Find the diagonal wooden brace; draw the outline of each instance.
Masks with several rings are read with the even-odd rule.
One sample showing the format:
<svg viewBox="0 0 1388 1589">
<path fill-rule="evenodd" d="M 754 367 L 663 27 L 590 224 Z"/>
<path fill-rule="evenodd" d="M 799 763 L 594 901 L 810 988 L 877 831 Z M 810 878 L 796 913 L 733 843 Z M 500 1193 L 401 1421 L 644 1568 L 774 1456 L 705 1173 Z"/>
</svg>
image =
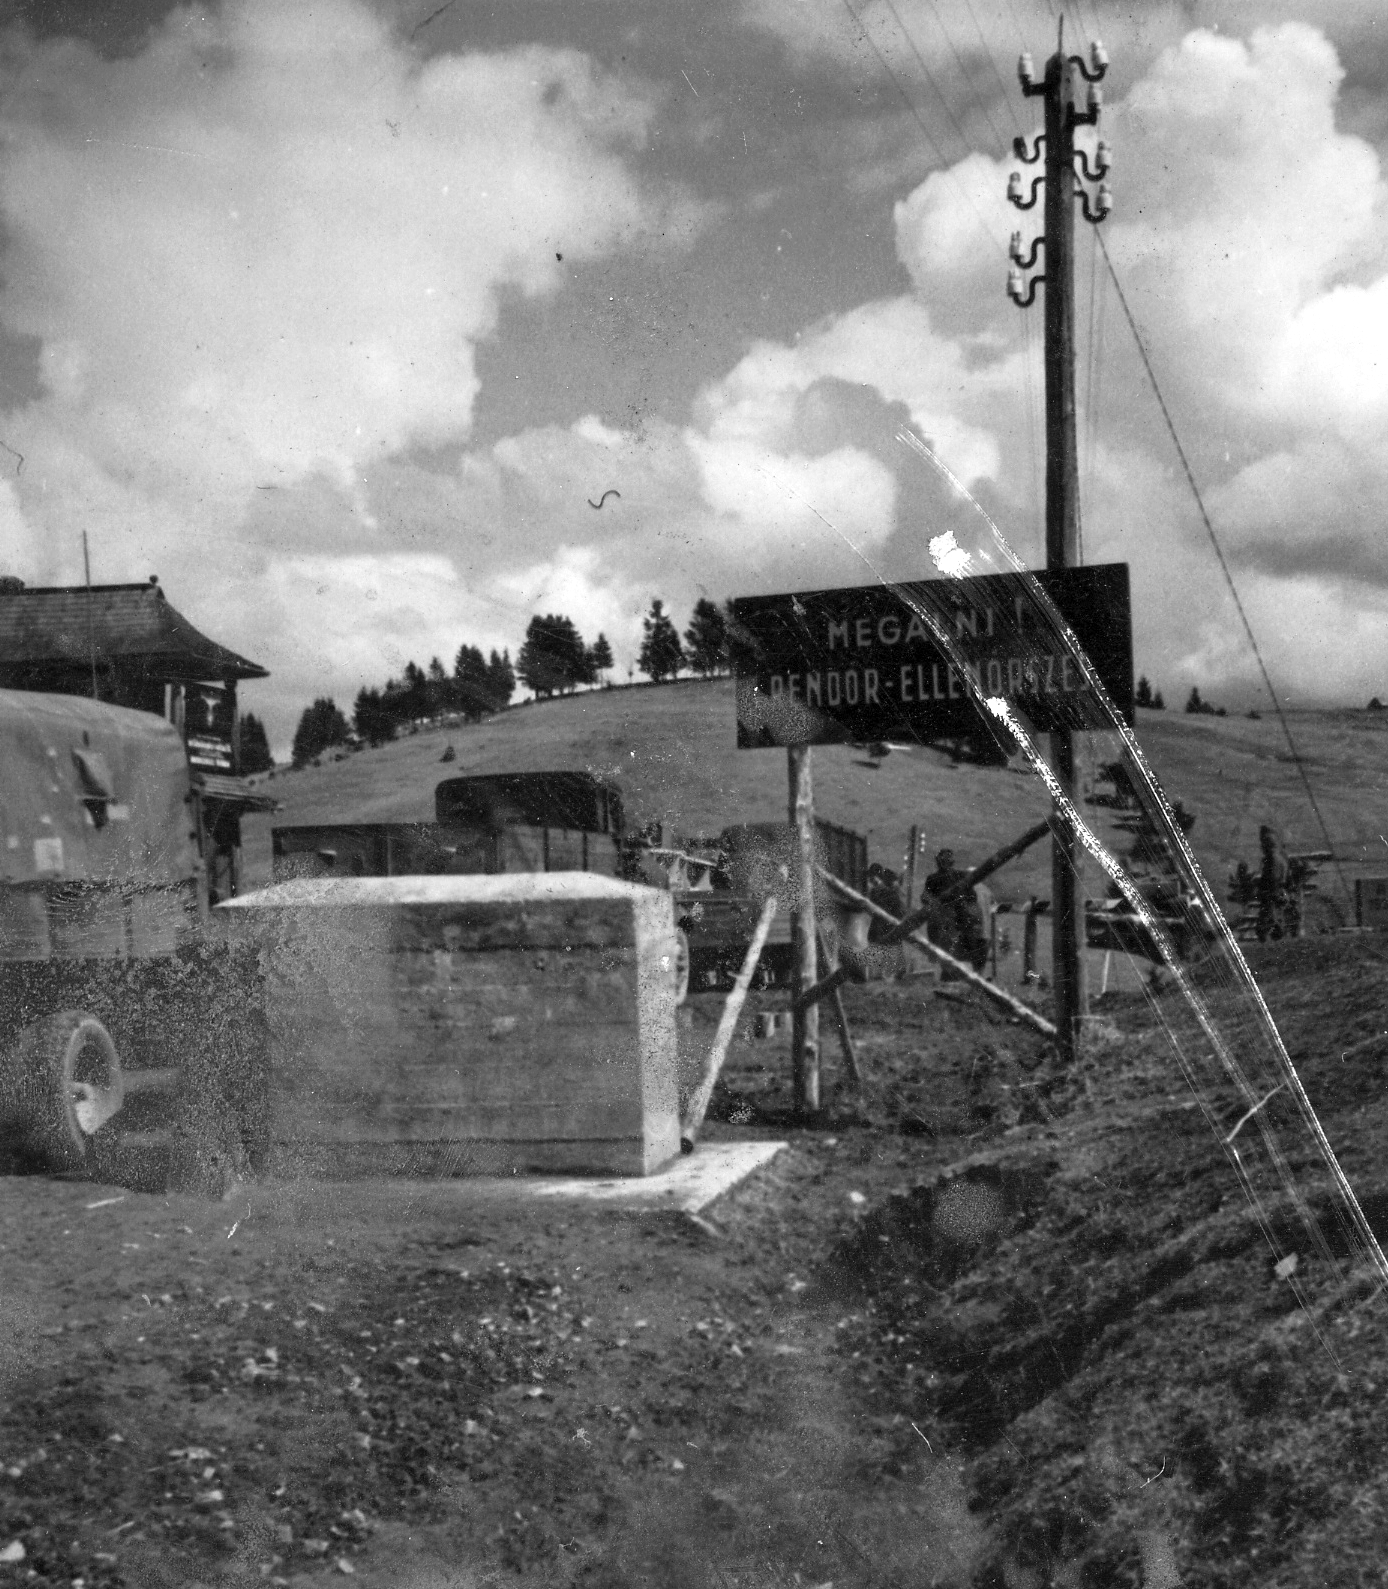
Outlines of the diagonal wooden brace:
<svg viewBox="0 0 1388 1589">
<path fill-rule="evenodd" d="M 1029 829 L 1019 838 L 998 850 L 954 885 L 931 900 L 930 904 L 899 920 L 850 889 L 836 877 L 820 868 L 824 880 L 840 889 L 841 897 L 850 895 L 879 919 L 892 923 L 891 929 L 874 947 L 885 947 L 908 940 L 920 942 L 920 930 L 940 907 L 963 895 L 1011 860 L 1052 831 L 1051 819 L 1047 818 Z M 817 1002 L 830 995 L 848 979 L 851 973 L 847 965 L 843 964 L 806 990 L 795 1002 L 797 1007 L 804 1007 Z"/>
<path fill-rule="evenodd" d="M 975 972 L 971 967 L 930 942 L 923 932 L 911 930 L 903 934 L 938 962 L 947 967 L 994 1002 L 1002 1006 L 1026 1024 L 1046 1036 L 1053 1038 L 1057 1037 L 1057 1028 L 1025 1004 Z M 899 931 L 908 926 L 851 888 L 825 869 L 820 868 L 820 874 L 828 886 L 844 900 L 870 913 Z M 812 988 L 808 994 L 814 995 L 818 989 Z"/>
</svg>

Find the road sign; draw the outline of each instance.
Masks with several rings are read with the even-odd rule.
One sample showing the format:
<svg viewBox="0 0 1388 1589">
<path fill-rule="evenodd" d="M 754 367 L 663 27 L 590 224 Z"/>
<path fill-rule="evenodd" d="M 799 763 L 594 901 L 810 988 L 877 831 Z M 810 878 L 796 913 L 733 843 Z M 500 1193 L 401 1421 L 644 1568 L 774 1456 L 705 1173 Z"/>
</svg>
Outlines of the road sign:
<svg viewBox="0 0 1388 1589">
<path fill-rule="evenodd" d="M 1096 692 L 1087 684 L 1073 654 L 1045 613 L 1030 582 L 1037 581 L 1070 629 L 1124 720 L 1133 722 L 1133 675 L 1128 566 L 1121 563 L 1031 573 L 995 575 L 738 599 L 733 602 L 732 649 L 737 682 L 738 744 L 741 748 L 908 739 L 921 742 L 978 737 L 982 726 L 966 673 L 990 696 L 1001 696 L 1035 732 L 1096 730 L 1113 727 Z M 932 625 L 949 635 L 955 655 L 947 653 Z"/>
</svg>

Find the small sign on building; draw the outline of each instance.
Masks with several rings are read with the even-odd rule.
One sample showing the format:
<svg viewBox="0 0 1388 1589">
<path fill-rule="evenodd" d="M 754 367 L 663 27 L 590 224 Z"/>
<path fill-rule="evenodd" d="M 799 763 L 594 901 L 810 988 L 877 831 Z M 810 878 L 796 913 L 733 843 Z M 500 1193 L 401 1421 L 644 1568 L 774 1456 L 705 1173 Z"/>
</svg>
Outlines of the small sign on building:
<svg viewBox="0 0 1388 1589">
<path fill-rule="evenodd" d="M 196 768 L 230 773 L 234 768 L 231 742 L 208 735 L 188 735 L 186 742 L 189 764 Z"/>
<path fill-rule="evenodd" d="M 1133 720 L 1133 671 L 1128 566 L 1111 564 L 1037 573 L 1007 574 L 738 599 L 733 602 L 733 652 L 737 683 L 738 746 L 742 747 L 902 740 L 926 742 L 978 733 L 980 711 L 972 688 L 1006 700 L 1035 731 L 1111 729 L 1109 712 L 1031 584 L 1036 581 L 1073 634 L 1104 690 L 1129 726 Z"/>
</svg>

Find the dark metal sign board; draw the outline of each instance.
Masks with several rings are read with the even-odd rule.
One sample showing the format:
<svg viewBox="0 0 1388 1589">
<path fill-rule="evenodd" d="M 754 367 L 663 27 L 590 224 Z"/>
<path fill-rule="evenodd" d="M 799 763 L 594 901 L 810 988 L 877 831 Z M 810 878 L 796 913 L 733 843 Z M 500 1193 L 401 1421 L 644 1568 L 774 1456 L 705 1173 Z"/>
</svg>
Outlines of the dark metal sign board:
<svg viewBox="0 0 1388 1589">
<path fill-rule="evenodd" d="M 1128 565 L 1119 563 L 1026 574 L 1005 574 L 738 599 L 733 602 L 733 657 L 737 681 L 738 745 L 743 748 L 798 744 L 965 738 L 980 733 L 980 714 L 959 664 L 973 676 L 988 696 L 1002 696 L 1035 732 L 1101 730 L 1113 724 L 1038 603 L 1029 583 L 1035 578 L 1076 637 L 1111 699 L 1130 727 L 1133 721 L 1133 670 Z M 922 608 L 951 636 L 959 656 L 952 660 L 938 643 Z"/>
</svg>

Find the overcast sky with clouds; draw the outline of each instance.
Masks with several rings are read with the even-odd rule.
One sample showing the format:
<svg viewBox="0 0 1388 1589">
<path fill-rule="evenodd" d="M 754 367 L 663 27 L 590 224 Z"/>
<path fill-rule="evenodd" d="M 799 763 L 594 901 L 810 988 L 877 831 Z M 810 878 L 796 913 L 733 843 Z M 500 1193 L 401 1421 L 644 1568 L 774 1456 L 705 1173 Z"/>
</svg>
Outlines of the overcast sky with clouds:
<svg viewBox="0 0 1388 1589">
<path fill-rule="evenodd" d="M 946 529 L 977 543 L 982 522 L 896 436 L 913 427 L 969 486 L 1033 567 L 1042 554 L 1041 307 L 1022 313 L 1005 298 L 1007 236 L 1021 219 L 1004 203 L 1012 137 L 1039 119 L 1016 85 L 1016 55 L 1054 49 L 1056 6 L 1042 0 L 518 0 L 234 1 L 205 6 L 36 0 L 12 5 L 0 42 L 0 459 L 0 567 L 35 584 L 80 581 L 85 529 L 98 581 L 159 578 L 181 611 L 274 674 L 245 693 L 281 746 L 312 695 L 338 698 L 467 642 L 516 650 L 532 612 L 568 611 L 587 637 L 606 631 L 625 676 L 652 595 L 684 619 L 695 598 L 929 575 L 926 540 Z M 1275 681 L 1291 702 L 1362 701 L 1388 690 L 1388 246 L 1382 154 L 1388 141 L 1388 29 L 1379 0 L 1122 5 L 1067 6 L 1067 43 L 1102 37 L 1112 59 L 1101 131 L 1112 146 L 1114 205 L 1104 236 Z M 1253 701 L 1254 665 L 1090 230 L 1080 224 L 1076 272 L 1084 558 L 1132 564 L 1138 666 L 1166 691 Z"/>
</svg>

